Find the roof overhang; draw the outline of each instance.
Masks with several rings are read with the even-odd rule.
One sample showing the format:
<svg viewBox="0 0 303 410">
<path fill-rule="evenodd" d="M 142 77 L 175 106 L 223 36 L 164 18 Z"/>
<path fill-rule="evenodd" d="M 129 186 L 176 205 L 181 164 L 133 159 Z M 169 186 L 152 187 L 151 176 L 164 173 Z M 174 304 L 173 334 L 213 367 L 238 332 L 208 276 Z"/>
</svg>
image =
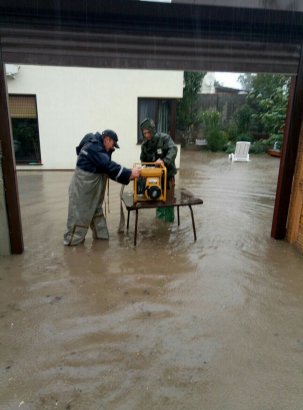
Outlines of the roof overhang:
<svg viewBox="0 0 303 410">
<path fill-rule="evenodd" d="M 3 60 L 9 63 L 128 68 L 262 72 L 278 72 L 292 74 L 297 72 L 298 63 L 303 35 L 303 12 L 299 2 L 287 1 L 249 1 L 241 5 L 239 1 L 172 0 L 172 3 L 163 3 L 133 0 L 62 0 L 58 2 L 47 0 L 40 2 L 33 0 L 1 0 L 0 5 L 0 31 Z M 261 3 L 269 5 L 261 8 Z"/>
<path fill-rule="evenodd" d="M 303 5 L 302 1 L 294 0 L 274 0 L 276 1 L 268 0 L 245 0 L 247 1 L 239 0 L 171 0 L 172 3 L 202 5 L 210 6 L 229 7 L 270 10 L 277 10 L 297 12 L 303 12 Z"/>
</svg>

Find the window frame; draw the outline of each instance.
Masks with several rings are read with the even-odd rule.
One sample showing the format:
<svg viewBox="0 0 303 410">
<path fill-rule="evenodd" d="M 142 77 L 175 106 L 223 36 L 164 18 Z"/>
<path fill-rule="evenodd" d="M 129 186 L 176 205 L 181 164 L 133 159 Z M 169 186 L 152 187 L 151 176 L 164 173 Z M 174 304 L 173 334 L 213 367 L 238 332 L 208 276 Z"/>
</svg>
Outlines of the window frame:
<svg viewBox="0 0 303 410">
<path fill-rule="evenodd" d="M 157 128 L 159 112 L 159 104 L 162 100 L 168 102 L 169 106 L 169 128 L 168 133 L 172 138 L 175 142 L 176 134 L 176 118 L 177 98 L 151 97 L 138 97 L 137 104 L 137 141 L 137 145 L 141 145 L 143 141 L 143 137 L 141 133 L 140 124 L 140 102 L 149 100 L 150 101 L 154 101 L 158 102 L 156 118 L 152 118 L 155 122 Z"/>
<path fill-rule="evenodd" d="M 24 93 L 26 94 L 16 93 L 8 93 L 8 107 L 9 105 L 10 97 L 18 97 L 22 98 L 26 97 L 30 97 L 34 99 L 35 109 L 35 117 L 31 116 L 27 117 L 23 117 L 12 116 L 10 111 L 9 114 L 11 123 L 13 140 L 14 142 L 14 153 L 16 165 L 26 165 L 30 166 L 35 165 L 42 165 L 41 148 L 40 138 L 39 121 L 38 113 L 37 98 L 37 94 L 30 94 Z M 33 147 L 36 155 L 32 156 L 32 158 L 28 159 L 18 159 L 16 155 L 15 144 L 15 140 L 13 131 L 14 129 L 13 124 L 13 120 L 30 120 L 28 119 L 36 120 L 36 130 L 37 134 L 36 136 L 38 140 L 34 142 L 37 144 L 37 147 Z"/>
</svg>

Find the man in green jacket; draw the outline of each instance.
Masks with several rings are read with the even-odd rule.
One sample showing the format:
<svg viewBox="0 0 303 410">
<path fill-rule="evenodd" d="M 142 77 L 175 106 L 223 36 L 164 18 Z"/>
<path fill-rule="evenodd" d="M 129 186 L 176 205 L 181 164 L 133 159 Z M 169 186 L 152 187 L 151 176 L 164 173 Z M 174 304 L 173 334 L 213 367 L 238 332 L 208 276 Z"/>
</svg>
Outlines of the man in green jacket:
<svg viewBox="0 0 303 410">
<path fill-rule="evenodd" d="M 157 132 L 154 121 L 146 117 L 141 123 L 140 126 L 144 141 L 141 146 L 141 153 L 140 158 L 141 162 L 154 162 L 159 163 L 163 162 L 167 170 L 167 188 L 169 192 L 173 192 L 175 182 L 174 178 L 177 172 L 175 161 L 177 155 L 178 149 L 171 137 L 167 134 Z M 173 207 L 168 207 L 166 208 L 158 208 L 156 213 L 157 217 L 169 222 L 174 222 L 174 212 Z"/>
</svg>

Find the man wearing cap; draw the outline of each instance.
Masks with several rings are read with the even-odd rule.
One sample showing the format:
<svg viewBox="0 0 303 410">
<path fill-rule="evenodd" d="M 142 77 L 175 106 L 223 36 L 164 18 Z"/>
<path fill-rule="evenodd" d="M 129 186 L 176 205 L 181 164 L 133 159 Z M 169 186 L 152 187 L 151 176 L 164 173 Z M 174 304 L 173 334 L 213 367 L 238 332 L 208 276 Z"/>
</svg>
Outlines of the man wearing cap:
<svg viewBox="0 0 303 410">
<path fill-rule="evenodd" d="M 76 150 L 78 156 L 75 171 L 70 184 L 69 191 L 69 202 L 67 224 L 67 228 L 64 234 L 64 245 L 70 246 L 79 244 L 84 242 L 89 226 L 92 230 L 94 239 L 108 239 L 109 235 L 102 207 L 105 191 L 107 178 L 109 178 L 123 184 L 128 184 L 130 180 L 139 177 L 140 172 L 137 168 L 131 169 L 125 168 L 111 160 L 111 156 L 115 149 L 119 147 L 117 134 L 112 130 L 105 130 L 100 134 L 99 132 L 85 135 Z"/>
</svg>

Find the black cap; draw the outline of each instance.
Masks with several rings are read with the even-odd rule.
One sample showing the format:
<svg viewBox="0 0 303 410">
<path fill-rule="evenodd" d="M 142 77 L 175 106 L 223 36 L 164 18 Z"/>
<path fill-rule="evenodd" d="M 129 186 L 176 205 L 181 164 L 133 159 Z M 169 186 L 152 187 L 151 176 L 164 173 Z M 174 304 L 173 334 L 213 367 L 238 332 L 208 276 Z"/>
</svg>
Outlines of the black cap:
<svg viewBox="0 0 303 410">
<path fill-rule="evenodd" d="M 101 135 L 102 137 L 102 138 L 106 136 L 110 138 L 115 142 L 114 146 L 117 148 L 120 148 L 118 144 L 118 138 L 117 134 L 112 130 L 108 129 L 106 130 L 104 130 Z"/>
</svg>

